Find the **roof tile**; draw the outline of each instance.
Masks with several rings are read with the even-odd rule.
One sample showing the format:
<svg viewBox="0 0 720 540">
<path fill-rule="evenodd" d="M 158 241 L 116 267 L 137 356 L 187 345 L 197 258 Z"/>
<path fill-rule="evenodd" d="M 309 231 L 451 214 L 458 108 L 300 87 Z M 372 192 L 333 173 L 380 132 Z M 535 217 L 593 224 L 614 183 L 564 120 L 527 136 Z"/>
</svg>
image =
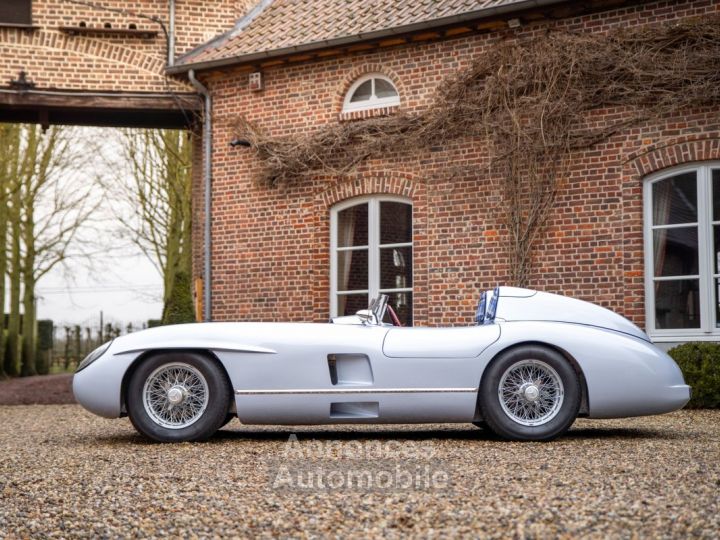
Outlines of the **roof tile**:
<svg viewBox="0 0 720 540">
<path fill-rule="evenodd" d="M 252 54 L 272 51 L 395 28 L 497 7 L 525 3 L 524 0 L 273 0 L 249 22 L 241 20 L 237 24 L 245 24 L 240 31 L 230 31 L 223 37 L 198 48 L 178 60 L 178 64 L 186 65 L 241 57 Z"/>
</svg>

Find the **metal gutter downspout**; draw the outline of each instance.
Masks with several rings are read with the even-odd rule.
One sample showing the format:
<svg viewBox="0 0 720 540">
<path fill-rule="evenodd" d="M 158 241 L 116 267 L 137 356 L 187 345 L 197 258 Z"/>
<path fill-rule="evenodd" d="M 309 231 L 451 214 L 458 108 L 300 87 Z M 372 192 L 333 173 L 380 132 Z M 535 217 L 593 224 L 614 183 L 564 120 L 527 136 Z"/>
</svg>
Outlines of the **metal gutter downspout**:
<svg viewBox="0 0 720 540">
<path fill-rule="evenodd" d="M 204 119 L 203 134 L 204 152 L 203 159 L 204 193 L 204 269 L 203 292 L 204 297 L 203 306 L 204 322 L 211 322 L 211 301 L 211 193 L 212 168 L 211 164 L 212 148 L 212 99 L 208 88 L 195 78 L 195 71 L 191 69 L 188 73 L 188 78 L 193 87 L 204 97 Z"/>
<path fill-rule="evenodd" d="M 169 30 L 167 51 L 168 55 L 167 63 L 169 67 L 174 66 L 175 56 L 175 0 L 169 0 Z"/>
</svg>

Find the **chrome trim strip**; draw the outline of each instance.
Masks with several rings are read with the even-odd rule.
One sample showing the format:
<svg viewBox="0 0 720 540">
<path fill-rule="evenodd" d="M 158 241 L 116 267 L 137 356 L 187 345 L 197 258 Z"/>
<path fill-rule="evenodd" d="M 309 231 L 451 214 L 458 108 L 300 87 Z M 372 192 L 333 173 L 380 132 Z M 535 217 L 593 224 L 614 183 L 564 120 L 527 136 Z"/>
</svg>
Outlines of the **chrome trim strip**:
<svg viewBox="0 0 720 540">
<path fill-rule="evenodd" d="M 112 354 L 117 355 L 157 350 L 169 351 L 174 350 L 181 350 L 204 349 L 212 351 L 235 352 L 264 354 L 278 354 L 275 350 L 261 347 L 249 346 L 239 346 L 235 347 L 223 346 L 213 347 L 201 342 L 191 343 L 187 346 L 175 345 L 170 345 L 160 342 L 158 345 L 148 346 L 121 350 Z"/>
<path fill-rule="evenodd" d="M 308 394 L 391 394 L 414 393 L 477 393 L 479 389 L 475 388 L 387 388 L 380 389 L 376 388 L 334 388 L 332 389 L 294 389 L 262 390 L 236 390 L 235 395 L 285 395 Z"/>
</svg>

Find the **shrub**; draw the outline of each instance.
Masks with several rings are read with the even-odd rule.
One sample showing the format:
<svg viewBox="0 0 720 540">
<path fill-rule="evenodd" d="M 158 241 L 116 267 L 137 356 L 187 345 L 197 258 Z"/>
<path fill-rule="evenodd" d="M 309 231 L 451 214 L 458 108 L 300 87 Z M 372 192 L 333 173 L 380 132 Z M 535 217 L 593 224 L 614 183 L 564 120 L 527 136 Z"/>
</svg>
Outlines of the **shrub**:
<svg viewBox="0 0 720 540">
<path fill-rule="evenodd" d="M 37 350 L 43 351 L 52 349 L 54 345 L 54 325 L 52 320 L 37 320 Z"/>
<path fill-rule="evenodd" d="M 692 397 L 686 408 L 720 408 L 720 343 L 704 343 L 694 342 L 680 345 L 671 349 L 668 353 L 676 361 L 683 373 L 686 383 L 692 387 Z"/>
</svg>

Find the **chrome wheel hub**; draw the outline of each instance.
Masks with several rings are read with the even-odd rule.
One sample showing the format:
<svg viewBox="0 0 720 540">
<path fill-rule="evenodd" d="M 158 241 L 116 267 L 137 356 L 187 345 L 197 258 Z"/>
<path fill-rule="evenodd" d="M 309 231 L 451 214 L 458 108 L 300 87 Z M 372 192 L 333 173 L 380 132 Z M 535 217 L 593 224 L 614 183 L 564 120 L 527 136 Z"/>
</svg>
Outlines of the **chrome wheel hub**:
<svg viewBox="0 0 720 540">
<path fill-rule="evenodd" d="M 544 424 L 552 420 L 559 412 L 564 399 L 564 388 L 559 375 L 550 365 L 540 360 L 531 359 L 518 362 L 509 367 L 502 376 L 498 388 L 498 396 L 501 407 L 507 416 L 514 421 L 525 426 L 536 426 Z"/>
<path fill-rule="evenodd" d="M 201 372 L 193 366 L 185 363 L 172 363 L 161 366 L 151 373 L 146 380 L 143 390 L 143 403 L 145 411 L 153 422 L 160 426 L 171 429 L 180 429 L 188 427 L 197 421 L 203 414 L 209 402 L 209 391 L 207 382 Z"/>
<path fill-rule="evenodd" d="M 187 395 L 187 391 L 184 387 L 180 386 L 174 386 L 168 390 L 167 394 L 167 398 L 170 404 L 174 405 L 178 405 L 183 402 Z"/>
<path fill-rule="evenodd" d="M 540 393 L 538 387 L 533 384 L 529 384 L 525 383 L 523 391 L 521 389 L 523 397 L 530 402 L 534 402 L 538 400 Z"/>
</svg>

